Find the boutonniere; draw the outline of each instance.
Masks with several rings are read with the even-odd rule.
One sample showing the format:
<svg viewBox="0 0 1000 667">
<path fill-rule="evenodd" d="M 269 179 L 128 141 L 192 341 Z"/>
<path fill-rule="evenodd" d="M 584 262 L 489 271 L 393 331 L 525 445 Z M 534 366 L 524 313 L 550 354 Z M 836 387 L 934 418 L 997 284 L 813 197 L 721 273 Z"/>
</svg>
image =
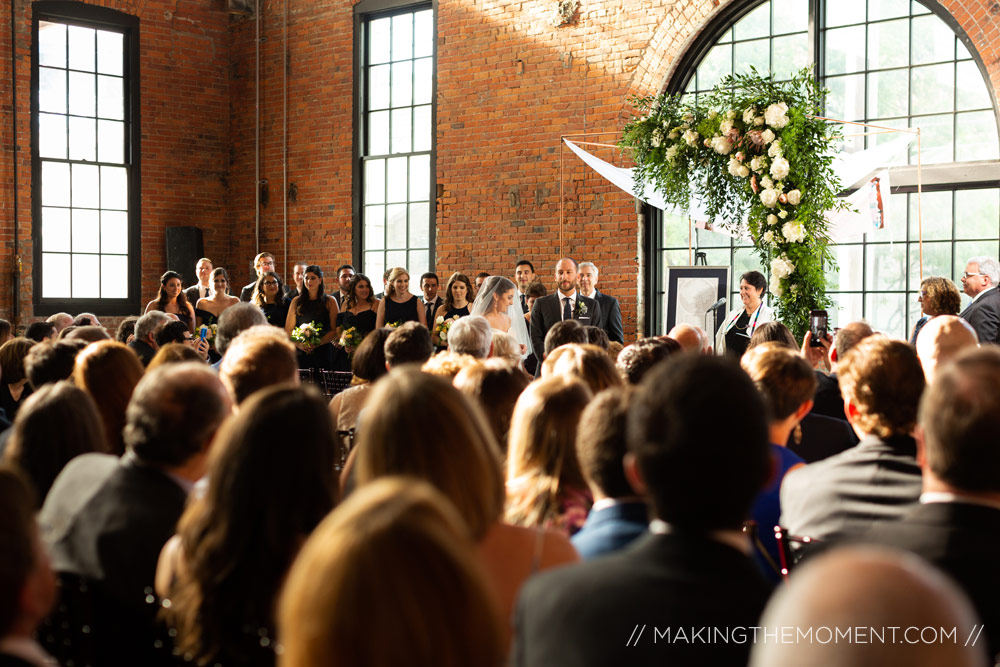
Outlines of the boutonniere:
<svg viewBox="0 0 1000 667">
<path fill-rule="evenodd" d="M 588 311 L 587 305 L 581 299 L 577 299 L 577 305 L 576 310 L 578 316 L 586 315 Z"/>
</svg>

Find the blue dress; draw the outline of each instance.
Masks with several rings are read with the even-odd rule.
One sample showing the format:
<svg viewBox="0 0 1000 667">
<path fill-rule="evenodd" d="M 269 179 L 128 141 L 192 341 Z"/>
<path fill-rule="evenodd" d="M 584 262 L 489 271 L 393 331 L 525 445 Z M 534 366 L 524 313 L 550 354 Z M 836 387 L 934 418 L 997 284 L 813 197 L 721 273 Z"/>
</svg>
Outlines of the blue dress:
<svg viewBox="0 0 1000 667">
<path fill-rule="evenodd" d="M 770 444 L 772 457 L 777 465 L 777 471 L 774 477 L 756 498 L 751 511 L 751 517 L 757 524 L 759 541 L 774 564 L 780 567 L 780 559 L 773 529 L 779 522 L 781 513 L 779 492 L 782 481 L 789 469 L 798 464 L 805 464 L 804 460 L 785 446 Z M 766 578 L 777 583 L 781 578 L 760 551 L 760 546 L 755 545 L 754 557 Z"/>
</svg>

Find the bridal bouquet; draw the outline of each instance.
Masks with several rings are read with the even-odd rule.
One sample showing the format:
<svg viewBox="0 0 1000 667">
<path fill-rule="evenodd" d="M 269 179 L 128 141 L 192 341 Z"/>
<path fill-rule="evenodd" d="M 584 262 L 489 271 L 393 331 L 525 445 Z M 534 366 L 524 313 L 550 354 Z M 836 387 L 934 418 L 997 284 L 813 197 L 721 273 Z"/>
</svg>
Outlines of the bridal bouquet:
<svg viewBox="0 0 1000 667">
<path fill-rule="evenodd" d="M 460 315 L 456 315 L 446 320 L 443 316 L 438 316 L 435 320 L 434 329 L 433 331 L 437 336 L 442 345 L 446 345 L 448 332 L 453 323 L 459 319 Z"/>
<path fill-rule="evenodd" d="M 318 346 L 322 338 L 321 334 L 323 327 L 315 322 L 311 322 L 306 324 L 301 325 L 294 328 L 291 334 L 291 339 L 295 342 L 297 342 L 314 347 Z"/>
<path fill-rule="evenodd" d="M 364 336 L 354 327 L 349 327 L 343 331 L 339 341 L 339 343 L 349 355 L 352 355 L 364 339 Z"/>
</svg>

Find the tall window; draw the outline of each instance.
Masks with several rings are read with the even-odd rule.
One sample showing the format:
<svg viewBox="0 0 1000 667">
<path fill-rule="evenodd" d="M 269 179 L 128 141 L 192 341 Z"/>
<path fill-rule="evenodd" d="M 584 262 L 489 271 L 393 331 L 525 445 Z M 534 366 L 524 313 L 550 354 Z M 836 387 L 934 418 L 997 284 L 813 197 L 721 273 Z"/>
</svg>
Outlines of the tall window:
<svg viewBox="0 0 1000 667">
<path fill-rule="evenodd" d="M 85 6 L 67 9 L 68 3 L 35 3 L 32 102 L 33 205 L 35 301 L 38 314 L 73 304 L 111 313 L 138 301 L 136 260 L 138 247 L 138 183 L 136 104 L 137 21 L 115 11 Z"/>
<path fill-rule="evenodd" d="M 411 274 L 411 290 L 418 291 L 417 276 L 433 267 L 434 175 L 433 148 L 434 144 L 433 105 L 435 41 L 432 8 L 410 8 L 387 13 L 367 15 L 362 18 L 361 114 L 362 126 L 360 153 L 360 228 L 362 263 L 365 272 L 376 282 L 386 268 L 405 266 Z"/>
<path fill-rule="evenodd" d="M 914 0 L 767 0 L 761 3 L 746 2 L 709 29 L 706 44 L 696 45 L 686 69 L 671 83 L 673 88 L 695 96 L 709 90 L 727 73 L 748 71 L 750 66 L 783 77 L 816 60 L 821 81 L 830 90 L 826 112 L 829 117 L 899 128 L 920 126 L 922 134 L 922 162 L 925 166 L 962 161 L 996 160 L 1000 155 L 996 111 L 980 67 L 954 30 L 926 6 Z M 853 242 L 833 246 L 839 269 L 827 272 L 828 291 L 836 305 L 831 317 L 837 325 L 864 318 L 876 328 L 894 336 L 907 337 L 919 316 L 920 253 L 917 198 L 912 169 L 896 181 L 889 201 L 890 213 L 884 228 Z M 976 169 L 980 181 L 949 182 L 946 170 L 925 169 L 922 201 L 923 276 L 947 276 L 958 284 L 967 259 L 977 255 L 1000 256 L 1000 196 L 995 170 Z M 732 302 L 738 302 L 739 275 L 751 269 L 762 270 L 750 244 L 720 234 L 698 230 L 693 243 L 711 265 L 729 265 L 732 269 Z M 688 222 L 656 213 L 654 217 L 656 258 L 660 266 L 688 264 Z M 865 134 L 864 127 L 842 126 L 847 151 L 855 151 L 902 136 L 898 134 Z M 898 165 L 917 164 L 916 143 L 898 159 Z M 657 326 L 661 328 L 663 307 L 657 302 Z M 658 280 L 658 296 L 663 299 L 662 281 Z"/>
</svg>

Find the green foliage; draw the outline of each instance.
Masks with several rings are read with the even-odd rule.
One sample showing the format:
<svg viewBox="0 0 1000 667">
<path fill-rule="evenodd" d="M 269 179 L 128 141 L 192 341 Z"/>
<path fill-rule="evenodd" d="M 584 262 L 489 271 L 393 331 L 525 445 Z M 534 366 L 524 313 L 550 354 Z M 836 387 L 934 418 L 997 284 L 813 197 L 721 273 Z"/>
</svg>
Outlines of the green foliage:
<svg viewBox="0 0 1000 667">
<path fill-rule="evenodd" d="M 763 265 L 771 269 L 770 288 L 779 316 L 800 339 L 808 328 L 808 311 L 832 305 L 825 292 L 824 267 L 834 267 L 825 215 L 848 206 L 835 195 L 842 189 L 831 167 L 837 132 L 833 125 L 817 118 L 827 92 L 818 85 L 809 68 L 804 68 L 789 81 L 781 82 L 757 72 L 729 75 L 712 91 L 694 103 L 682 95 L 636 98 L 632 101 L 639 115 L 626 124 L 619 146 L 632 149 L 637 189 L 650 182 L 667 202 L 686 211 L 695 197 L 703 202 L 710 222 L 752 239 Z"/>
</svg>

